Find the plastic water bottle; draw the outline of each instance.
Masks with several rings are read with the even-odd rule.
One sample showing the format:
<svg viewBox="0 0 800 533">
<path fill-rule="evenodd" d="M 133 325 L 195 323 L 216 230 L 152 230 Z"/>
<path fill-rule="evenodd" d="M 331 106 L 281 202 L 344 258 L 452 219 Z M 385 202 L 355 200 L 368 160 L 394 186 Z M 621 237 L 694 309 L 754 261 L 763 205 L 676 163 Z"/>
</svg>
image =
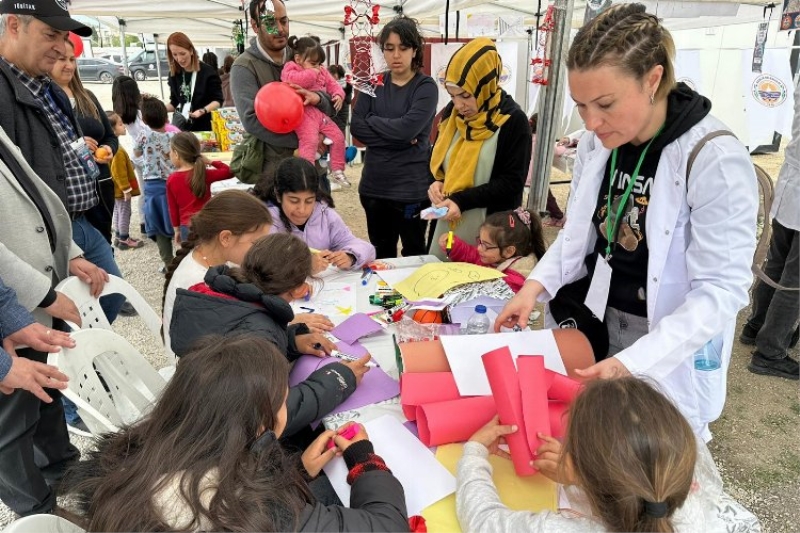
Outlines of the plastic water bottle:
<svg viewBox="0 0 800 533">
<path fill-rule="evenodd" d="M 709 341 L 694 354 L 694 365 L 696 370 L 705 371 L 712 371 L 720 368 L 721 364 L 720 354 L 716 349 L 712 341 Z"/>
<path fill-rule="evenodd" d="M 474 314 L 468 319 L 466 331 L 467 335 L 481 334 L 485 334 L 489 332 L 490 322 L 488 317 L 486 314 L 486 307 L 483 305 L 476 305 Z"/>
</svg>

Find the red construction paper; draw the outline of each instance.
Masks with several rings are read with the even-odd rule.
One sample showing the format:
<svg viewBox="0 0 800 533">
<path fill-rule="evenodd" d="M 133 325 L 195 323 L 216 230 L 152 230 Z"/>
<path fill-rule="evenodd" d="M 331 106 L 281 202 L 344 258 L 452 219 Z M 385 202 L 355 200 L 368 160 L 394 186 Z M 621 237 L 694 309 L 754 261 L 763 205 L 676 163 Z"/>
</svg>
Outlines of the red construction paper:
<svg viewBox="0 0 800 533">
<path fill-rule="evenodd" d="M 517 360 L 517 366 L 525 428 L 528 446 L 531 452 L 535 452 L 543 443 L 538 436 L 539 432 L 550 437 L 551 427 L 548 410 L 547 381 L 545 374 L 544 358 L 540 356 L 519 356 Z"/>
<path fill-rule="evenodd" d="M 400 396 L 402 409 L 407 419 L 412 421 L 416 419 L 417 407 L 423 404 L 453 400 L 460 398 L 457 386 L 452 373 L 448 372 L 410 373 L 406 372 L 400 376 Z"/>
<path fill-rule="evenodd" d="M 400 343 L 399 346 L 403 362 L 403 373 L 451 372 L 442 344 L 438 339 L 434 341 L 428 341 L 408 342 Z"/>
<path fill-rule="evenodd" d="M 547 397 L 552 400 L 568 403 L 571 403 L 578 395 L 582 386 L 580 382 L 556 372 L 546 369 L 545 372 L 548 386 Z"/>
<path fill-rule="evenodd" d="M 474 433 L 489 422 L 497 413 L 494 399 L 490 396 L 478 396 L 440 402 L 428 403 L 418 406 L 416 414 L 419 438 L 427 446 L 436 446 L 468 440 Z"/>
<path fill-rule="evenodd" d="M 533 458 L 527 439 L 527 434 L 523 412 L 519 381 L 510 350 L 506 346 L 489 352 L 483 355 L 482 359 L 500 418 L 501 425 L 517 425 L 519 430 L 505 437 L 509 447 L 516 473 L 521 476 L 536 474 L 536 470 L 530 464 Z"/>
<path fill-rule="evenodd" d="M 562 402 L 550 401 L 548 406 L 549 414 L 549 420 L 551 431 L 551 436 L 558 439 L 562 439 L 564 437 L 568 423 L 568 404 Z"/>
</svg>

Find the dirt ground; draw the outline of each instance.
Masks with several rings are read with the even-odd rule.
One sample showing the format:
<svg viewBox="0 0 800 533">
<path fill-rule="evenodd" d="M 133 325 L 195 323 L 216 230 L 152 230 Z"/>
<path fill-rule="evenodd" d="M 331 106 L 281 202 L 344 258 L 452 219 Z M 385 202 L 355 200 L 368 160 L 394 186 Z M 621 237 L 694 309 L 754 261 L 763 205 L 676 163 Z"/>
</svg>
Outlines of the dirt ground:
<svg viewBox="0 0 800 533">
<path fill-rule="evenodd" d="M 723 476 L 727 491 L 759 517 L 766 533 L 787 533 L 800 532 L 800 408 L 797 382 L 751 374 L 747 369 L 752 348 L 735 340 L 728 378 L 728 397 L 722 416 L 711 427 L 714 437 L 710 447 Z M 356 192 L 362 166 L 355 165 L 345 171 L 354 187 L 334 193 L 336 208 L 357 236 L 367 239 L 365 217 Z M 784 157 L 781 153 L 753 156 L 753 160 L 776 179 Z M 552 186 L 553 193 L 562 208 L 566 206 L 569 184 Z M 552 242 L 558 233 L 555 228 L 544 228 L 547 242 Z M 737 335 L 749 313 L 749 307 L 739 313 Z M 569 180 L 569 176 L 554 169 L 551 181 Z M 798 356 L 796 348 L 793 355 Z"/>
</svg>

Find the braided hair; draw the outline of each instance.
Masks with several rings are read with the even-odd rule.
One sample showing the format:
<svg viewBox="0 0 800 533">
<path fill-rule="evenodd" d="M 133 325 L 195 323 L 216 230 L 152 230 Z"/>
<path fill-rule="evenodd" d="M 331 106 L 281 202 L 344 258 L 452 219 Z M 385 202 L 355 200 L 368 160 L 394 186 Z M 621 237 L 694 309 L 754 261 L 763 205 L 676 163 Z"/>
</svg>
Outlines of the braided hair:
<svg viewBox="0 0 800 533">
<path fill-rule="evenodd" d="M 614 5 L 579 30 L 568 53 L 567 66 L 568 70 L 587 70 L 602 66 L 615 66 L 630 74 L 638 80 L 642 80 L 653 67 L 660 65 L 664 68 L 660 84 L 654 96 L 657 100 L 663 98 L 676 86 L 673 60 L 675 53 L 675 46 L 671 34 L 659 21 L 656 16 L 646 13 L 644 5 L 636 3 Z"/>
</svg>

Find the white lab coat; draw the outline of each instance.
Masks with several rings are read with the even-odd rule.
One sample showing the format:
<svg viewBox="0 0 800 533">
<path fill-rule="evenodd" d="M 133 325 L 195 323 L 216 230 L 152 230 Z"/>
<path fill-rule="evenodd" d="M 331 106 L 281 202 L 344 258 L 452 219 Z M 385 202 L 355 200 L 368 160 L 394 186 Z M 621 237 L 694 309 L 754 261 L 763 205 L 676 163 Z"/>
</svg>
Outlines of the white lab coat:
<svg viewBox="0 0 800 533">
<path fill-rule="evenodd" d="M 738 311 L 748 304 L 752 260 L 756 243 L 756 221 L 758 205 L 757 183 L 751 160 L 745 147 L 733 136 L 720 136 L 708 142 L 695 160 L 687 192 L 686 165 L 691 149 L 706 134 L 727 127 L 720 121 L 708 115 L 686 133 L 663 149 L 654 181 L 646 223 L 646 232 L 649 251 L 647 283 L 647 315 L 650 332 L 616 356 L 632 374 L 647 376 L 672 398 L 699 436 L 707 442 L 712 437 L 707 424 L 720 416 L 725 401 L 726 381 Z M 594 249 L 596 234 L 592 221 L 600 187 L 607 179 L 605 170 L 610 151 L 604 148 L 593 133 L 587 133 L 580 141 L 568 209 L 567 222 L 555 241 L 527 279 L 538 280 L 547 289 L 538 299 L 548 302 L 562 286 L 587 275 L 583 258 Z M 693 354 L 712 338 L 722 358 L 722 367 L 715 371 L 696 371 L 693 365 Z"/>
</svg>

